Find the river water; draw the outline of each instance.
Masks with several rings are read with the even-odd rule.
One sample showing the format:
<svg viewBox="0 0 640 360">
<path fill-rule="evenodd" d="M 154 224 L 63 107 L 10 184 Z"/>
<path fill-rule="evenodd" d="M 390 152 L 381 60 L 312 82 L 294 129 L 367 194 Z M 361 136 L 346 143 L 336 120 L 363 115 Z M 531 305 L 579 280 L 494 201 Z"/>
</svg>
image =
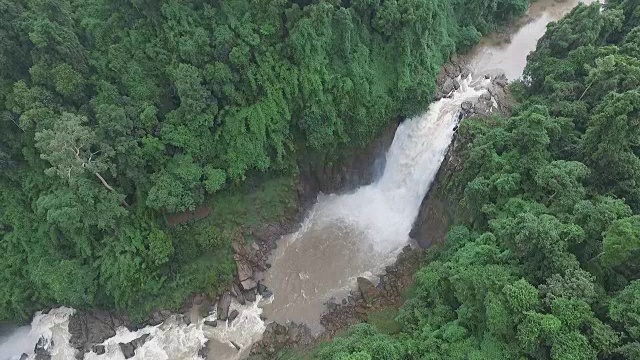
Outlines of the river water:
<svg viewBox="0 0 640 360">
<path fill-rule="evenodd" d="M 134 359 L 155 360 L 199 359 L 198 351 L 209 339 L 210 359 L 231 360 L 243 358 L 265 330 L 265 324 L 260 317 L 264 314 L 269 320 L 305 322 L 315 331 L 321 331 L 319 320 L 324 304 L 331 296 L 342 297 L 355 285 L 356 276 L 373 276 L 394 260 L 397 254 L 410 240 L 408 235 L 419 210 L 420 204 L 441 164 L 457 123 L 457 111 L 463 101 L 475 98 L 483 93 L 483 80 L 461 79 L 462 87 L 447 98 L 433 103 L 426 114 L 405 121 L 399 126 L 392 144 L 386 156 L 386 166 L 379 179 L 348 194 L 320 195 L 298 231 L 282 238 L 271 260 L 272 266 L 265 280 L 275 294 L 273 298 L 242 306 L 236 303 L 231 305 L 241 313 L 232 325 L 222 324 L 215 328 L 204 325 L 204 321 L 215 318 L 215 312 L 188 325 L 172 317 L 162 324 L 133 332 L 121 328 L 115 337 L 104 342 L 106 353 L 102 355 L 90 353 L 84 357 L 90 360 L 120 360 L 124 358 L 117 343 L 130 341 L 144 334 L 150 335 L 146 343 L 136 351 Z M 559 19 L 580 2 L 591 3 L 597 0 L 540 0 L 532 5 L 526 17 L 513 26 L 508 41 L 502 36 L 486 36 L 469 56 L 475 79 L 482 79 L 481 75 L 504 72 L 511 81 L 521 77 L 528 53 L 535 49 L 536 42 L 544 33 L 547 23 Z M 40 337 L 51 340 L 49 348 L 53 360 L 73 360 L 75 351 L 68 345 L 68 319 L 74 310 L 62 307 L 45 314 L 36 313 L 30 326 L 9 329 L 0 327 L 0 360 L 18 360 L 23 353 L 34 359 L 34 346 Z M 231 342 L 241 347 L 239 352 Z"/>
<path fill-rule="evenodd" d="M 530 5 L 527 15 L 512 25 L 508 39 L 498 34 L 483 37 L 481 41 L 472 51 L 470 55 L 472 68 L 476 73 L 491 74 L 504 72 L 509 80 L 516 80 L 520 78 L 526 65 L 527 55 L 535 49 L 538 39 L 544 35 L 548 22 L 557 21 L 565 15 L 579 3 L 590 4 L 599 0 L 540 0 Z M 606 1 L 600 0 L 601 4 Z"/>
</svg>

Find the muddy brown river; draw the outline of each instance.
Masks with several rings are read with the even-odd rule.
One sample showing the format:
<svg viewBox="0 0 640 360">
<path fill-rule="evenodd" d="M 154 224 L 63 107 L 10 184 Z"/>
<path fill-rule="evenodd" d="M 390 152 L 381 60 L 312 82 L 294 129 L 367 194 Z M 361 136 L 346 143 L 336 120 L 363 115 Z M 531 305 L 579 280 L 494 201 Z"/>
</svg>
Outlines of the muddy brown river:
<svg viewBox="0 0 640 360">
<path fill-rule="evenodd" d="M 538 39 L 544 35 L 548 22 L 559 20 L 579 3 L 590 4 L 598 0 L 584 0 L 580 1 L 572 0 L 542 0 L 532 3 L 526 16 L 519 20 L 509 28 L 511 35 L 506 38 L 502 35 L 498 34 L 483 37 L 481 41 L 472 51 L 469 55 L 473 69 L 476 73 L 489 74 L 504 72 L 510 81 L 520 78 L 525 67 L 527 55 L 535 49 Z"/>
</svg>

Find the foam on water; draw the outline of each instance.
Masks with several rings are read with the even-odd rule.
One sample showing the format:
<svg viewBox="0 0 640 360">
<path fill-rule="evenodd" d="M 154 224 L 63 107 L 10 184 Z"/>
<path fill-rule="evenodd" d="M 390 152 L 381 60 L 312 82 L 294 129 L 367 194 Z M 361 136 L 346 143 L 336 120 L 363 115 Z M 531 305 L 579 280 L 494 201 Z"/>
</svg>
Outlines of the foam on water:
<svg viewBox="0 0 640 360">
<path fill-rule="evenodd" d="M 30 327 L 20 327 L 7 338 L 0 339 L 0 360 L 10 359 L 15 360 L 19 359 L 23 353 L 29 355 L 28 359 L 35 359 L 34 347 L 42 337 L 45 341 L 45 348 L 49 351 L 52 356 L 52 360 L 64 360 L 73 359 L 75 355 L 75 350 L 69 344 L 70 335 L 68 331 L 68 327 L 69 317 L 73 314 L 75 310 L 63 307 L 50 310 L 46 315 L 39 311 L 35 314 Z"/>
<path fill-rule="evenodd" d="M 210 358 L 229 360 L 239 359 L 250 351 L 250 346 L 259 339 L 265 328 L 264 323 L 260 317 L 262 310 L 259 304 L 263 303 L 259 296 L 256 302 L 245 305 L 241 305 L 236 302 L 232 303 L 230 309 L 239 311 L 238 317 L 230 324 L 226 322 L 220 322 L 216 328 L 205 325 L 205 321 L 215 320 L 217 315 L 215 311 L 197 322 L 188 325 L 174 315 L 161 324 L 144 328 L 137 331 L 130 331 L 125 328 L 118 329 L 117 335 L 104 342 L 106 353 L 101 355 L 90 353 L 84 357 L 88 360 L 125 360 L 118 344 L 129 342 L 145 334 L 150 334 L 145 343 L 135 351 L 134 360 L 183 360 L 202 359 L 198 354 L 208 341 L 212 341 L 210 349 L 218 355 Z M 236 349 L 232 342 L 240 346 L 240 350 Z"/>
<path fill-rule="evenodd" d="M 22 353 L 28 353 L 33 350 L 33 348 L 38 339 L 33 339 L 29 336 L 30 328 L 29 326 L 23 326 L 12 331 L 9 335 L 0 337 L 0 360 L 15 360 L 19 359 Z"/>
<path fill-rule="evenodd" d="M 230 360 L 240 359 L 247 355 L 252 344 L 260 338 L 266 326 L 260 317 L 262 313 L 261 305 L 271 300 L 263 300 L 258 296 L 257 301 L 246 305 L 241 305 L 236 302 L 231 304 L 231 310 L 237 309 L 240 313 L 233 323 L 219 322 L 217 327 L 206 326 L 203 322 L 217 319 L 215 311 L 197 322 L 187 325 L 175 315 L 156 326 L 149 326 L 133 332 L 123 327 L 117 329 L 115 336 L 106 340 L 103 344 L 106 352 L 100 355 L 90 352 L 84 355 L 86 360 L 125 360 L 119 343 L 127 343 L 145 334 L 149 335 L 145 343 L 136 350 L 133 360 L 190 360 L 201 359 L 197 352 L 210 340 L 211 359 Z M 30 327 L 26 326 L 17 329 L 8 337 L 0 339 L 0 360 L 18 360 L 24 352 L 29 355 L 28 359 L 34 359 L 34 346 L 41 337 L 47 340 L 47 348 L 52 356 L 52 360 L 67 360 L 75 358 L 76 350 L 69 345 L 70 335 L 68 331 L 69 318 L 75 310 L 67 308 L 52 309 L 48 314 L 36 313 Z M 231 342 L 239 346 L 239 351 Z"/>
</svg>

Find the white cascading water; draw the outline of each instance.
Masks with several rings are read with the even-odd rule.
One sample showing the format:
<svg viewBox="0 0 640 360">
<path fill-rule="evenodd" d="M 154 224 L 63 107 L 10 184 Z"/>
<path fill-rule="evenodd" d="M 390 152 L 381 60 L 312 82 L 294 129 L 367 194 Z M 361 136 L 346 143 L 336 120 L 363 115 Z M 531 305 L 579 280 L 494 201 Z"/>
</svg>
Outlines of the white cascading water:
<svg viewBox="0 0 640 360">
<path fill-rule="evenodd" d="M 51 354 L 53 359 L 73 359 L 75 354 L 75 350 L 69 346 L 68 342 L 71 336 L 68 331 L 68 326 L 69 318 L 74 312 L 74 310 L 66 307 L 61 307 L 50 310 L 46 315 L 40 312 L 36 313 L 30 327 L 25 326 L 19 328 L 6 338 L 0 339 L 0 360 L 19 360 L 24 352 L 29 355 L 29 359 L 34 359 L 34 348 L 40 338 L 46 339 L 46 347 Z"/>
<path fill-rule="evenodd" d="M 239 311 L 239 315 L 231 324 L 219 322 L 217 327 L 211 327 L 204 324 L 205 321 L 217 319 L 215 311 L 197 322 L 187 325 L 175 316 L 156 326 L 149 326 L 132 332 L 123 327 L 116 330 L 116 335 L 102 343 L 105 347 L 105 353 L 100 355 L 90 352 L 84 355 L 84 360 L 124 360 L 125 358 L 118 343 L 127 343 L 145 334 L 150 334 L 145 343 L 136 350 L 133 360 L 192 360 L 201 359 L 197 352 L 210 340 L 210 359 L 233 360 L 240 359 L 247 355 L 252 344 L 259 339 L 265 329 L 265 323 L 261 318 L 262 310 L 260 306 L 269 300 L 262 300 L 259 295 L 256 302 L 243 305 L 233 302 L 231 308 Z M 75 359 L 76 350 L 69 345 L 70 335 L 68 331 L 69 317 L 74 313 L 73 309 L 61 307 L 51 310 L 48 314 L 36 313 L 30 327 L 17 328 L 9 337 L 0 339 L 0 360 L 20 360 L 23 353 L 28 355 L 27 360 L 35 359 L 34 346 L 41 337 L 52 341 L 47 349 L 52 356 L 52 360 L 68 360 Z M 239 346 L 240 350 L 236 349 L 232 342 Z"/>
<path fill-rule="evenodd" d="M 379 271 L 381 266 L 388 263 L 409 240 L 409 232 L 418 213 L 421 202 L 438 170 L 453 136 L 462 102 L 479 97 L 484 92 L 483 87 L 488 80 L 473 81 L 469 78 L 460 81 L 460 89 L 452 92 L 451 96 L 433 103 L 426 114 L 405 121 L 399 126 L 387 155 L 384 172 L 377 181 L 350 194 L 321 196 L 298 232 L 291 237 L 290 243 L 302 243 L 314 227 L 326 228 L 331 227 L 344 229 L 343 234 L 358 233 L 355 237 L 367 251 L 359 265 L 340 274 L 347 281 L 333 281 L 327 285 L 329 290 L 337 290 L 345 285 L 352 286 L 355 277 Z M 147 341 L 137 349 L 133 359 L 158 360 L 200 359 L 197 352 L 210 339 L 210 359 L 235 360 L 246 356 L 252 344 L 259 339 L 266 327 L 261 319 L 262 307 L 257 302 L 243 306 L 235 303 L 231 307 L 239 310 L 239 316 L 231 325 L 221 324 L 214 328 L 204 325 L 204 321 L 215 319 L 215 313 L 188 326 L 172 317 L 158 326 L 151 326 L 132 332 L 124 328 L 119 329 L 116 336 L 105 341 L 106 354 L 87 353 L 86 360 L 123 360 L 124 356 L 120 350 L 119 343 L 127 343 L 145 334 L 149 334 Z M 30 329 L 20 328 L 0 344 L 0 360 L 19 359 L 22 353 L 29 355 L 29 359 L 34 359 L 33 348 L 39 338 L 54 339 L 50 349 L 52 360 L 74 359 L 75 350 L 69 346 L 68 318 L 73 313 L 73 309 L 57 308 L 46 314 L 36 314 Z M 315 272 L 294 269 L 297 279 L 306 283 L 313 283 Z M 317 292 L 311 296 L 323 302 L 331 292 Z M 272 286 L 276 300 L 282 295 L 276 286 Z M 349 257 L 349 249 L 337 249 Z M 283 304 L 286 311 L 294 304 Z M 231 343 L 241 346 L 239 352 Z M 291 279 L 281 279 L 282 282 L 289 283 Z"/>
<path fill-rule="evenodd" d="M 421 203 L 437 173 L 449 147 L 459 120 L 461 105 L 464 101 L 476 99 L 486 91 L 486 85 L 491 81 L 483 78 L 474 82 L 471 77 L 463 80 L 459 79 L 460 89 L 452 92 L 451 96 L 432 103 L 426 113 L 417 117 L 404 121 L 397 129 L 392 144 L 387 153 L 385 168 L 380 178 L 371 185 L 361 187 L 353 193 L 344 195 L 330 195 L 331 204 L 327 210 L 331 219 L 347 219 L 367 233 L 365 238 L 369 240 L 376 251 L 382 253 L 394 251 L 406 244 L 414 221 L 418 214 Z"/>
</svg>

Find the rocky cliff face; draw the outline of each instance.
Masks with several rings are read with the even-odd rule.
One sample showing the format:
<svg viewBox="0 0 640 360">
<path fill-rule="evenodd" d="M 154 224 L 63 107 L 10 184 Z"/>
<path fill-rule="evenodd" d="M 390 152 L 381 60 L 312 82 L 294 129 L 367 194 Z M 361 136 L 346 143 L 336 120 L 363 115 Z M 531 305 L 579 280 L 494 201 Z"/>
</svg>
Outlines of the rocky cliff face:
<svg viewBox="0 0 640 360">
<path fill-rule="evenodd" d="M 410 235 L 414 239 L 424 248 L 444 241 L 446 234 L 453 223 L 456 215 L 455 210 L 462 194 L 458 193 L 463 189 L 455 189 L 453 182 L 454 175 L 462 170 L 464 165 L 462 156 L 465 146 L 469 140 L 456 135 L 448 150 L 445 158 L 433 183 L 424 199 Z M 476 100 L 463 103 L 461 107 L 462 121 L 482 121 L 495 115 L 509 116 L 510 112 L 510 99 L 507 78 L 503 75 L 499 75 L 492 78 L 487 93 Z M 470 72 L 464 64 L 459 62 L 454 62 L 442 68 L 438 81 L 440 91 L 437 95 L 436 99 L 446 96 L 449 86 L 455 88 L 456 78 L 461 75 L 466 77 Z"/>
<path fill-rule="evenodd" d="M 372 183 L 383 169 L 385 161 L 385 154 L 392 142 L 397 128 L 400 123 L 399 119 L 390 122 L 374 140 L 366 146 L 361 148 L 345 148 L 337 158 L 322 157 L 318 155 L 310 155 L 298 164 L 300 172 L 300 191 L 305 204 L 308 206 L 315 202 L 318 193 L 324 193 L 347 192 L 355 189 L 360 186 Z"/>
</svg>

